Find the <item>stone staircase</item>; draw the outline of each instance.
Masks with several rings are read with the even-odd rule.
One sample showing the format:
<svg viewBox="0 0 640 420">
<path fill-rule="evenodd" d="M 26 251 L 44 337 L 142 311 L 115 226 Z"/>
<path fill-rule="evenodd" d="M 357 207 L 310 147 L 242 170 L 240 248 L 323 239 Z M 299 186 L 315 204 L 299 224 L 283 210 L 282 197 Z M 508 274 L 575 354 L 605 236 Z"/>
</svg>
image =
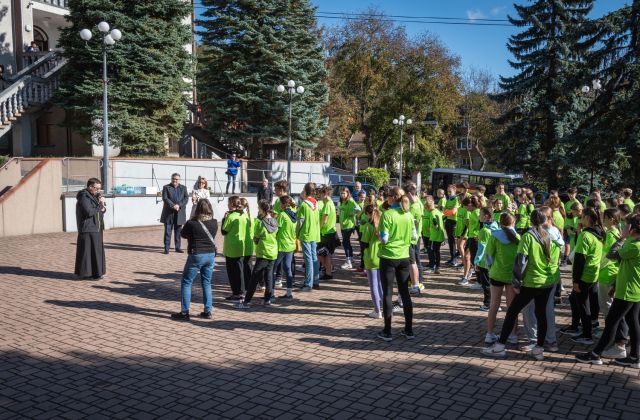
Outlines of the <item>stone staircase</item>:
<svg viewBox="0 0 640 420">
<path fill-rule="evenodd" d="M 33 62 L 18 73 L 12 76 L 5 85 L 4 89 L 0 91 L 0 138 L 9 131 L 13 123 L 19 119 L 24 113 L 38 108 L 49 102 L 58 86 L 60 73 L 66 62 L 60 51 L 41 53 L 40 57 L 34 57 Z"/>
</svg>

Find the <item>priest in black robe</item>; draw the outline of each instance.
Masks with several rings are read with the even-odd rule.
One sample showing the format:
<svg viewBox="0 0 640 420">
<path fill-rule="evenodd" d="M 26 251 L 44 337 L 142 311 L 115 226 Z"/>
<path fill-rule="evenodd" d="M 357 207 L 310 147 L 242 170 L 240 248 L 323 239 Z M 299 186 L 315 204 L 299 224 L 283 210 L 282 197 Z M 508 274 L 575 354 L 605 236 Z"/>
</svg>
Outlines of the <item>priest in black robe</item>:
<svg viewBox="0 0 640 420">
<path fill-rule="evenodd" d="M 99 193 L 101 189 L 101 181 L 95 177 L 88 180 L 86 189 L 81 190 L 77 195 L 76 212 L 76 217 L 78 234 L 77 243 L 75 267 L 75 274 L 79 277 L 85 279 L 93 279 L 97 280 L 102 278 L 106 272 L 106 262 L 103 241 L 104 220 L 103 215 L 106 210 L 105 199 Z"/>
</svg>

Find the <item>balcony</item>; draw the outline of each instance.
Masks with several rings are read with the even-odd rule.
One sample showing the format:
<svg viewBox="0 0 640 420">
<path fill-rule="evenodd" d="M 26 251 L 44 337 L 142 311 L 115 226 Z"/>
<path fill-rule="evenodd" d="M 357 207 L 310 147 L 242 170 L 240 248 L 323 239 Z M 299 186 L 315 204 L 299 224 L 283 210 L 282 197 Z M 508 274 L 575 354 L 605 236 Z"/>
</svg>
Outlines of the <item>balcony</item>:
<svg viewBox="0 0 640 420">
<path fill-rule="evenodd" d="M 30 0 L 32 9 L 33 9 L 34 13 L 43 13 L 52 15 L 57 16 L 64 16 L 69 14 L 68 0 Z"/>
<path fill-rule="evenodd" d="M 39 3 L 56 7 L 66 9 L 68 10 L 68 0 L 30 0 L 35 4 Z"/>
</svg>

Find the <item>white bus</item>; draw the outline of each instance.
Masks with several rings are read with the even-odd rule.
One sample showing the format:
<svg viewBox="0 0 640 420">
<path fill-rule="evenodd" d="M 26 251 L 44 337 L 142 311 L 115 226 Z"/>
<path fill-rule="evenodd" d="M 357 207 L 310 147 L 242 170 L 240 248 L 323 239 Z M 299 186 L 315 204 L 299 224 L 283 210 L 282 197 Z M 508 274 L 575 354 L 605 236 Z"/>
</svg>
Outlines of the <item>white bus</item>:
<svg viewBox="0 0 640 420">
<path fill-rule="evenodd" d="M 432 170 L 431 179 L 431 183 L 433 194 L 438 189 L 443 189 L 446 191 L 447 186 L 451 184 L 459 184 L 463 182 L 468 182 L 471 190 L 480 185 L 485 186 L 487 197 L 496 193 L 496 185 L 504 183 L 506 191 L 512 191 L 514 187 L 523 185 L 524 181 L 522 175 L 516 174 L 508 174 L 496 172 L 487 172 L 456 168 L 437 168 Z"/>
</svg>

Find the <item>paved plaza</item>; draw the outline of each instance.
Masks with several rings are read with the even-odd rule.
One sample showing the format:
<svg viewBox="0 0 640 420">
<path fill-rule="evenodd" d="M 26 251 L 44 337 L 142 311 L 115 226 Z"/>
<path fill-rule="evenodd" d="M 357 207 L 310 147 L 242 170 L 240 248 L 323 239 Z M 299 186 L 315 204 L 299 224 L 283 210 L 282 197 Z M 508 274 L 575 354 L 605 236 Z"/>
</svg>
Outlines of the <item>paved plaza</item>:
<svg viewBox="0 0 640 420">
<path fill-rule="evenodd" d="M 73 275 L 76 234 L 65 233 L 0 239 L 0 418 L 330 418 L 538 418 L 543 419 L 638 418 L 640 411 L 640 371 L 608 365 L 594 367 L 574 364 L 573 353 L 583 349 L 561 336 L 559 353 L 547 353 L 545 362 L 534 361 L 517 351 L 511 351 L 507 360 L 492 360 L 481 355 L 487 313 L 479 311 L 481 293 L 457 286 L 458 272 L 444 269 L 441 276 L 428 278 L 425 293 L 414 299 L 416 341 L 407 341 L 399 336 L 389 344 L 375 339 L 383 321 L 366 318 L 371 305 L 366 277 L 338 270 L 333 281 L 323 283 L 320 291 L 298 295 L 293 303 L 239 312 L 223 299 L 228 293 L 223 257 L 216 258 L 213 320 L 170 321 L 169 314 L 179 310 L 180 274 L 187 254 L 162 255 L 162 227 L 139 229 L 113 230 L 105 233 L 108 277 L 99 281 L 78 281 Z M 194 286 L 192 315 L 202 311 L 200 287 Z M 561 306 L 557 325 L 566 325 L 570 307 Z M 397 335 L 403 323 L 395 317 L 393 332 Z M 565 272 L 565 285 L 571 281 Z"/>
</svg>

